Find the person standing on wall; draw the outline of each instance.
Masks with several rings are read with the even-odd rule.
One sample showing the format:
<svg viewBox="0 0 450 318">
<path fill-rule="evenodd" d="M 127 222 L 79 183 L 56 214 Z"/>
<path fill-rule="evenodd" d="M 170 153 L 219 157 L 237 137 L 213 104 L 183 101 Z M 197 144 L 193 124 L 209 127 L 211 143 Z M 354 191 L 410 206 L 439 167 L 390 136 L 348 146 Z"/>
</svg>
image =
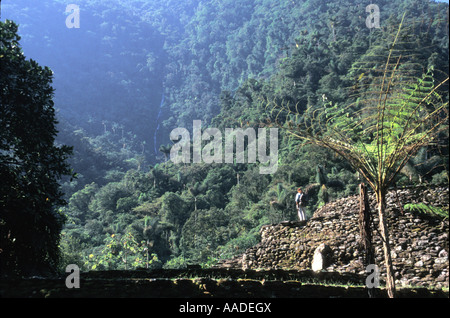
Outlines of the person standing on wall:
<svg viewBox="0 0 450 318">
<path fill-rule="evenodd" d="M 300 221 L 306 221 L 306 217 L 304 212 L 302 198 L 303 200 L 304 193 L 303 193 L 301 188 L 299 188 L 298 187 L 297 192 L 295 199 L 296 205 L 298 212 L 298 216 Z"/>
</svg>

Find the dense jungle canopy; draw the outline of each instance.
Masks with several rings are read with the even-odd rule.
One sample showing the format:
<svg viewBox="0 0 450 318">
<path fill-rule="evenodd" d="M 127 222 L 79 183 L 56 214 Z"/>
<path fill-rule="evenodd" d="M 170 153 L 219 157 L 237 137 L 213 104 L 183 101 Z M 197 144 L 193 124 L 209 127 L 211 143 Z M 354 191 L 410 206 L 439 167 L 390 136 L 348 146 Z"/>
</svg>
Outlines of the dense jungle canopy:
<svg viewBox="0 0 450 318">
<path fill-rule="evenodd" d="M 448 4 L 425 0 L 378 0 L 380 27 L 367 27 L 367 0 L 202 0 L 116 0 L 78 0 L 80 28 L 68 28 L 66 6 L 74 1 L 3 0 L 1 4 L 0 88 L 1 92 L 0 171 L 2 180 L 11 180 L 0 185 L 0 247 L 10 260 L 0 265 L 12 271 L 32 272 L 41 270 L 41 264 L 50 264 L 53 269 L 63 269 L 68 264 L 78 264 L 83 269 L 177 268 L 191 264 L 214 265 L 217 261 L 238 255 L 258 242 L 258 230 L 265 224 L 296 219 L 294 197 L 298 186 L 307 190 L 307 213 L 310 217 L 318 207 L 336 198 L 356 194 L 361 178 L 349 164 L 328 150 L 290 138 L 283 130 L 279 131 L 278 169 L 272 174 L 259 174 L 259 163 L 175 164 L 169 160 L 172 130 L 181 126 L 192 132 L 194 120 L 202 120 L 203 127 L 257 129 L 274 120 L 266 102 L 295 105 L 300 114 L 310 106 L 331 102 L 339 108 L 349 100 L 352 89 L 369 81 L 372 75 L 358 68 L 359 63 L 373 59 L 374 69 L 380 61 L 376 59 L 405 14 L 405 27 L 412 42 L 400 49 L 414 58 L 420 74 L 432 70 L 436 82 L 448 77 Z M 396 178 L 397 186 L 425 183 L 448 184 L 448 133 L 442 133 L 436 143 L 420 149 Z M 17 149 L 24 151 L 19 163 L 29 164 L 37 173 L 29 175 L 7 161 Z M 11 118 L 8 106 L 31 102 L 36 103 L 36 113 L 18 112 Z M 14 135 L 13 127 L 29 128 L 27 136 Z M 443 100 L 448 102 L 448 83 L 439 90 Z M 34 261 L 33 255 L 41 255 L 36 266 L 22 266 Z M 24 228 L 23 217 L 38 220 Z M 43 240 L 39 247 L 27 247 L 35 239 Z M 45 153 L 50 158 L 44 165 L 40 155 Z M 11 98 L 24 95 L 25 101 Z M 42 167 L 46 180 L 38 174 Z"/>
</svg>

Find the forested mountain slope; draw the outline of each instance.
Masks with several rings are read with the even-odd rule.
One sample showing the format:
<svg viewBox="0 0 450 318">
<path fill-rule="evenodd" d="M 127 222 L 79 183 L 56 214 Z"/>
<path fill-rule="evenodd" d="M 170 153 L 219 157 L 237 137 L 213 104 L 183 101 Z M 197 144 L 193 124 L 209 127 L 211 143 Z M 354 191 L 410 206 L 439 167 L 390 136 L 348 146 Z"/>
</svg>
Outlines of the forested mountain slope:
<svg viewBox="0 0 450 318">
<path fill-rule="evenodd" d="M 369 76 L 357 71 L 356 63 L 377 54 L 377 49 L 385 44 L 405 12 L 408 30 L 418 40 L 410 46 L 420 53 L 424 71 L 433 67 L 437 78 L 448 72 L 448 4 L 417 0 L 376 1 L 380 11 L 380 28 L 368 28 L 366 7 L 371 1 L 359 0 L 343 0 L 328 2 L 321 0 L 247 0 L 165 1 L 122 0 L 118 1 L 80 0 L 80 29 L 70 29 L 65 26 L 65 7 L 72 1 L 18 1 L 2 1 L 2 17 L 18 22 L 24 54 L 53 69 L 56 107 L 59 111 L 59 142 L 74 146 L 72 165 L 80 177 L 73 182 L 65 181 L 62 188 L 66 193 L 68 205 L 62 209 L 68 217 L 61 241 L 63 264 L 76 263 L 90 269 L 135 268 L 148 263 L 154 267 L 176 267 L 191 263 L 209 264 L 240 253 L 257 242 L 259 228 L 265 224 L 296 218 L 293 197 L 298 186 L 309 189 L 307 212 L 310 216 L 317 207 L 332 199 L 356 193 L 360 179 L 346 162 L 327 151 L 289 139 L 280 131 L 278 170 L 272 175 L 259 174 L 258 164 L 174 164 L 164 158 L 169 152 L 160 146 L 170 144 L 169 134 L 175 127 L 185 127 L 191 132 L 194 119 L 220 129 L 240 127 L 257 128 L 270 117 L 264 101 L 291 102 L 301 108 L 328 100 L 338 104 L 347 101 L 348 88 Z M 448 148 L 436 147 L 422 150 L 397 181 L 398 185 L 413 184 L 423 181 L 438 183 L 448 182 Z"/>
</svg>

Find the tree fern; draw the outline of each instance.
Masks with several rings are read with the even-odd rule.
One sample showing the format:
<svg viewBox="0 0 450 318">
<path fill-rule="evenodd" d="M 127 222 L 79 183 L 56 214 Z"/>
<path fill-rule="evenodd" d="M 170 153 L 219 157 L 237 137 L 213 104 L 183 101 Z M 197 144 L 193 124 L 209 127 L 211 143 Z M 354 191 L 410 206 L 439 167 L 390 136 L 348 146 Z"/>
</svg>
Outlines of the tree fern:
<svg viewBox="0 0 450 318">
<path fill-rule="evenodd" d="M 404 210 L 415 211 L 420 213 L 427 214 L 439 217 L 444 219 L 448 219 L 449 215 L 449 213 L 448 209 L 437 207 L 432 206 L 422 203 L 415 204 L 411 203 L 412 204 L 407 204 L 404 206 Z"/>
<path fill-rule="evenodd" d="M 381 39 L 354 66 L 354 70 L 349 72 L 354 74 L 356 83 L 348 88 L 347 104 L 335 105 L 323 97 L 323 105 L 309 105 L 304 113 L 296 113 L 288 103 L 268 103 L 274 115 L 273 120 L 290 134 L 307 142 L 319 145 L 335 151 L 351 164 L 367 182 L 376 194 L 379 223 L 379 231 L 382 238 L 387 273 L 386 282 L 389 295 L 393 297 L 395 293 L 395 287 L 389 242 L 389 235 L 385 217 L 385 197 L 388 188 L 405 165 L 420 149 L 438 138 L 440 132 L 447 129 L 448 121 L 448 98 L 446 102 L 439 91 L 448 81 L 448 77 L 440 83 L 435 83 L 433 76 L 433 68 L 423 69 L 424 61 L 427 57 L 414 49 L 415 34 L 404 28 L 404 15 L 395 33 L 381 34 Z M 279 121 L 285 118 L 291 118 L 294 113 L 294 120 L 290 119 L 286 122 Z"/>
</svg>

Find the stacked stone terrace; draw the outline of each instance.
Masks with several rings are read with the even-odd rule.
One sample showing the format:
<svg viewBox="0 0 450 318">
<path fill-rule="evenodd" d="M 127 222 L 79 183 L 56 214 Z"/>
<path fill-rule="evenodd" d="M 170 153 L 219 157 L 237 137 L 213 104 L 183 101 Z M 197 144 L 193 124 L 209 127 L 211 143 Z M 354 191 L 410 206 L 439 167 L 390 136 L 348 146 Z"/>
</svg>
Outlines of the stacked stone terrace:
<svg viewBox="0 0 450 318">
<path fill-rule="evenodd" d="M 260 231 L 261 239 L 260 243 L 249 249 L 240 257 L 232 261 L 223 263 L 223 266 L 238 267 L 245 269 L 273 269 L 306 270 L 312 268 L 314 254 L 319 246 L 323 254 L 322 271 L 361 274 L 365 274 L 365 267 L 363 263 L 363 251 L 359 243 L 360 236 L 358 224 L 359 196 L 353 196 L 332 202 L 317 210 L 311 219 L 305 222 L 286 222 L 262 227 Z M 417 212 L 403 211 L 402 207 L 408 203 L 423 203 L 434 206 L 448 208 L 449 200 L 449 187 L 416 187 L 390 191 L 386 200 L 388 224 L 390 233 L 391 253 L 397 286 L 418 286 L 440 288 L 449 286 L 449 263 L 448 259 L 449 245 L 449 220 L 435 217 Z M 376 215 L 374 195 L 370 195 L 373 220 L 373 239 L 376 255 L 376 264 L 380 267 L 383 281 L 384 265 L 381 241 L 377 231 L 378 227 L 378 219 Z"/>
</svg>

